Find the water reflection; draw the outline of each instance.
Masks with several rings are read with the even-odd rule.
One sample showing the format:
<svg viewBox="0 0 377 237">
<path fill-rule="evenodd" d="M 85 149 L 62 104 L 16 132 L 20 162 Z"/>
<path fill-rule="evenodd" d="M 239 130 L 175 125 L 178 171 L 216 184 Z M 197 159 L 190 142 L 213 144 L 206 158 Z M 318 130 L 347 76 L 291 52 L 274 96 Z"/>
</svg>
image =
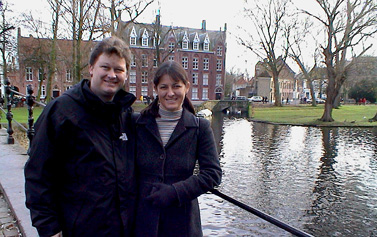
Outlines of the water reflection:
<svg viewBox="0 0 377 237">
<path fill-rule="evenodd" d="M 218 142 L 222 166 L 224 171 L 223 180 L 220 191 L 251 206 L 259 209 L 289 224 L 316 236 L 377 236 L 377 133 L 376 129 L 340 128 L 318 128 L 291 126 L 277 126 L 259 123 L 253 123 L 241 118 L 223 118 L 216 115 L 212 123 L 215 135 Z M 288 233 L 259 218 L 252 215 L 213 195 L 207 194 L 200 198 L 201 204 L 203 229 L 205 236 L 291 236 Z"/>
</svg>

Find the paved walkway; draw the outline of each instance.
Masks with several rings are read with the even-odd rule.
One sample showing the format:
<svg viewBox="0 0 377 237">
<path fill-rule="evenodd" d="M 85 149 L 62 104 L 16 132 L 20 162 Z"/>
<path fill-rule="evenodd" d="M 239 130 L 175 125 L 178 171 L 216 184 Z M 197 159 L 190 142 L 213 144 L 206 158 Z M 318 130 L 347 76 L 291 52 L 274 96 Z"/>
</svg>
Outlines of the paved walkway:
<svg viewBox="0 0 377 237">
<path fill-rule="evenodd" d="M 7 236 L 5 237 L 16 236 L 37 237 L 38 235 L 36 229 L 31 226 L 30 214 L 28 210 L 25 206 L 24 181 L 24 174 L 23 170 L 27 157 L 25 149 L 18 144 L 10 145 L 6 144 L 7 140 L 7 135 L 6 131 L 3 127 L 0 131 L 0 207 L 0 237 Z"/>
</svg>

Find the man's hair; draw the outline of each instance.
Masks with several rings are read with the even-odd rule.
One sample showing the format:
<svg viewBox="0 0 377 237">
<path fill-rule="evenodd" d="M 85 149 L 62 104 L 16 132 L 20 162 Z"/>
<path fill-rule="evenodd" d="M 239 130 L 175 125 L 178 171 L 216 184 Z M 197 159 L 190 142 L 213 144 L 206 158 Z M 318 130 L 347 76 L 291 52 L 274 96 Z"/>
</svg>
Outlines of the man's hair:
<svg viewBox="0 0 377 237">
<path fill-rule="evenodd" d="M 121 58 L 124 58 L 126 62 L 126 67 L 128 72 L 129 71 L 131 59 L 131 52 L 128 45 L 121 39 L 115 36 L 113 36 L 104 39 L 96 44 L 91 53 L 89 59 L 89 64 L 93 66 L 96 62 L 99 56 L 103 53 L 108 54 L 108 55 L 115 54 Z"/>
</svg>

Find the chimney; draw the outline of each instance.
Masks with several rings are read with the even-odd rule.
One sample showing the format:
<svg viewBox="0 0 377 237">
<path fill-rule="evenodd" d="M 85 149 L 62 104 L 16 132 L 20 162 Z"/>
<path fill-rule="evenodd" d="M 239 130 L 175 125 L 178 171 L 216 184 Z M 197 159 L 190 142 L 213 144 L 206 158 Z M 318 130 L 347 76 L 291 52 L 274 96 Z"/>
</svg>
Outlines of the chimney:
<svg viewBox="0 0 377 237">
<path fill-rule="evenodd" d="M 202 20 L 202 31 L 206 31 L 206 20 Z"/>
<path fill-rule="evenodd" d="M 156 25 L 160 25 L 160 12 L 158 9 L 158 14 L 156 16 Z"/>
</svg>

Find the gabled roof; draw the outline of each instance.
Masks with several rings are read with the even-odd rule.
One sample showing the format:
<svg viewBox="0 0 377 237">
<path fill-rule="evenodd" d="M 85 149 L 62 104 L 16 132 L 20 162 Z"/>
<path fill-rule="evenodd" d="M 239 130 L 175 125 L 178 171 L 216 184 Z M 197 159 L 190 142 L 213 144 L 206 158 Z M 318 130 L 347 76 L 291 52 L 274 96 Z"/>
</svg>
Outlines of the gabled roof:
<svg viewBox="0 0 377 237">
<path fill-rule="evenodd" d="M 192 43 L 195 38 L 197 34 L 200 41 L 200 43 L 204 43 L 207 38 L 208 42 L 206 43 L 210 43 L 213 48 L 217 43 L 225 44 L 226 36 L 226 31 L 220 31 L 206 30 L 184 27 L 177 27 L 161 25 L 161 36 L 164 36 L 170 31 L 169 35 L 173 34 L 175 38 L 176 42 L 182 42 L 186 35 L 188 40 Z M 154 30 L 155 24 L 148 24 L 129 22 L 123 22 L 121 24 L 128 25 L 125 29 L 122 34 L 122 38 L 127 39 L 130 37 L 133 30 L 137 34 L 136 38 L 140 38 L 145 30 L 147 30 L 150 37 L 154 37 Z"/>
</svg>

